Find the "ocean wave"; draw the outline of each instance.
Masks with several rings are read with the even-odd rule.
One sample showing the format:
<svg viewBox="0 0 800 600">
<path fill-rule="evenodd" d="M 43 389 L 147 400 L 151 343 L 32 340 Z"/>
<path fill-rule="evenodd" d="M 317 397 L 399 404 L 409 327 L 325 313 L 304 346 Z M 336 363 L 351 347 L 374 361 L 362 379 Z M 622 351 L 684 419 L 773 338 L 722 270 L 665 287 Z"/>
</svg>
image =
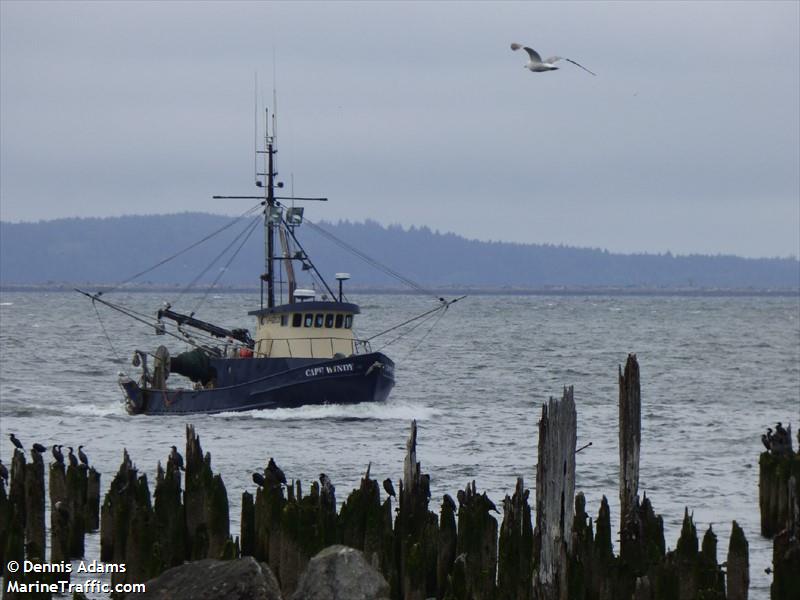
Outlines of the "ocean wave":
<svg viewBox="0 0 800 600">
<path fill-rule="evenodd" d="M 306 406 L 288 409 L 268 409 L 248 411 L 219 413 L 213 416 L 229 419 L 238 419 L 247 418 L 279 421 L 308 420 L 333 420 L 344 421 L 377 420 L 383 421 L 390 420 L 410 421 L 415 419 L 419 421 L 427 420 L 442 413 L 441 410 L 423 405 L 410 403 L 363 403 L 350 405 L 328 405 Z"/>
</svg>

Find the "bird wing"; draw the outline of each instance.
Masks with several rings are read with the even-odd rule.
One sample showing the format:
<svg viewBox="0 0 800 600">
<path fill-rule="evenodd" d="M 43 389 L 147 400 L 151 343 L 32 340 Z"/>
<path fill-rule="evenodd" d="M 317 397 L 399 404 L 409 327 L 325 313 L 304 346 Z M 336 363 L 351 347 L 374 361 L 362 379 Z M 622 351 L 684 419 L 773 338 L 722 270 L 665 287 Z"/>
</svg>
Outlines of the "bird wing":
<svg viewBox="0 0 800 600">
<path fill-rule="evenodd" d="M 536 51 L 529 47 L 523 46 L 518 43 L 511 43 L 511 49 L 515 51 L 520 49 L 524 49 L 528 54 L 531 60 L 531 61 L 541 63 L 542 61 L 541 56 Z"/>
</svg>

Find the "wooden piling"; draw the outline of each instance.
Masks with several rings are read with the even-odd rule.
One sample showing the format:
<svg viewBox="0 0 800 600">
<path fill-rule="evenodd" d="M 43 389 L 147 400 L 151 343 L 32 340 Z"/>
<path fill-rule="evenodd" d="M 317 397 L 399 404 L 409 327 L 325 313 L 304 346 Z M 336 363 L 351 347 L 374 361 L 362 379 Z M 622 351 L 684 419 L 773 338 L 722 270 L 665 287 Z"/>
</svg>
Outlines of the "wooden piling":
<svg viewBox="0 0 800 600">
<path fill-rule="evenodd" d="M 518 477 L 514 494 L 510 499 L 507 495 L 503 502 L 503 520 L 500 529 L 498 559 L 498 579 L 496 596 L 498 600 L 530 600 L 533 589 L 532 579 L 533 571 L 533 531 L 530 506 L 528 502 L 529 490 L 524 489 L 523 477 Z"/>
<path fill-rule="evenodd" d="M 436 598 L 444 598 L 450 583 L 449 579 L 457 554 L 457 539 L 456 506 L 454 500 L 449 495 L 445 494 L 440 508 L 437 565 L 437 587 Z"/>
<path fill-rule="evenodd" d="M 629 559 L 633 562 L 639 552 L 638 533 L 641 526 L 638 520 L 638 514 L 635 509 L 638 502 L 639 469 L 641 437 L 641 400 L 639 366 L 635 354 L 628 354 L 624 371 L 619 366 L 619 455 L 620 459 L 619 474 L 619 483 L 621 534 L 620 557 L 624 560 Z"/>
<path fill-rule="evenodd" d="M 240 525 L 240 536 L 241 544 L 240 548 L 241 556 L 253 556 L 255 544 L 255 511 L 253 494 L 245 490 L 242 495 L 242 503 Z"/>
<path fill-rule="evenodd" d="M 67 540 L 67 545 L 69 558 L 82 558 L 84 554 L 84 544 L 86 529 L 85 519 L 87 499 L 87 472 L 79 466 L 70 464 L 66 470 L 66 490 L 68 511 Z"/>
<path fill-rule="evenodd" d="M 485 493 L 477 494 L 475 480 L 458 493 L 459 508 L 458 519 L 457 554 L 466 556 L 466 588 L 469 596 L 475 600 L 491 600 L 494 596 L 496 579 L 498 523 L 489 511 L 497 510 Z"/>
<path fill-rule="evenodd" d="M 89 467 L 86 471 L 86 492 L 85 496 L 84 517 L 85 528 L 87 532 L 96 532 L 99 528 L 100 491 L 101 489 L 101 477 L 94 467 Z"/>
<path fill-rule="evenodd" d="M 773 539 L 773 563 L 774 577 L 771 589 L 771 596 L 773 600 L 784 600 L 795 599 L 800 588 L 800 477 L 791 474 L 787 482 L 787 491 L 788 517 L 784 528 Z M 795 455 L 795 459 L 799 458 Z"/>
<path fill-rule="evenodd" d="M 33 450 L 31 461 L 25 465 L 25 520 L 26 558 L 42 563 L 45 557 L 45 499 L 44 476 L 44 462 L 41 454 Z"/>
<path fill-rule="evenodd" d="M 4 562 L 0 567 L 3 573 L 5 582 L 14 581 L 23 581 L 23 576 L 19 571 L 12 573 L 7 570 L 7 563 L 14 560 L 19 564 L 23 563 L 25 556 L 25 488 L 26 458 L 21 450 L 15 449 L 11 464 L 8 499 L 8 526 L 6 532 L 6 541 L 4 551 Z"/>
<path fill-rule="evenodd" d="M 727 588 L 727 600 L 747 600 L 750 580 L 749 569 L 749 546 L 742 529 L 734 519 L 732 526 L 727 556 L 727 572 L 726 576 Z"/>
<path fill-rule="evenodd" d="M 167 461 L 166 471 L 158 462 L 157 470 L 153 511 L 162 569 L 167 569 L 182 564 L 187 557 L 185 509 L 182 500 L 181 471 L 170 456 Z"/>
<path fill-rule="evenodd" d="M 52 462 L 49 466 L 50 527 L 51 533 L 51 562 L 59 562 L 69 560 L 69 506 L 67 494 L 66 473 L 65 464 L 58 462 Z"/>
<path fill-rule="evenodd" d="M 205 558 L 220 558 L 230 537 L 227 493 L 221 477 L 214 474 L 211 468 L 211 457 L 209 453 L 203 454 L 199 439 L 192 424 L 186 426 L 186 459 L 185 463 L 186 477 L 184 498 L 189 556 L 193 561 Z"/>
<path fill-rule="evenodd" d="M 536 526 L 534 532 L 534 596 L 543 600 L 566 599 L 567 590 L 567 556 L 571 549 L 572 508 L 574 500 L 576 433 L 577 419 L 573 395 L 573 387 L 565 388 L 561 400 L 550 398 L 547 404 L 542 406 L 542 414 L 539 425 L 538 459 L 536 475 Z"/>
<path fill-rule="evenodd" d="M 422 600 L 436 594 L 436 574 L 438 555 L 436 545 L 438 537 L 438 520 L 435 514 L 428 510 L 430 495 L 430 476 L 422 473 L 421 466 L 416 457 L 417 423 L 412 421 L 404 462 L 404 473 L 399 492 L 399 509 L 395 523 L 395 536 L 399 567 L 398 583 L 400 588 L 398 596 L 404 600 Z"/>
</svg>

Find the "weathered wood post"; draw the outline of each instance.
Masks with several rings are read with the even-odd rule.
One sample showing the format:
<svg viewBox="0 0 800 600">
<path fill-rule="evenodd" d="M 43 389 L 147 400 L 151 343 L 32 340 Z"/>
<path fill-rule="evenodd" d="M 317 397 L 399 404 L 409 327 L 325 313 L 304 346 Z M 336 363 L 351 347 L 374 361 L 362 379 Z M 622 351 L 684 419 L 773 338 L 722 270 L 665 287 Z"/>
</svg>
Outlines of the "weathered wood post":
<svg viewBox="0 0 800 600">
<path fill-rule="evenodd" d="M 749 571 L 749 546 L 742 529 L 734 519 L 732 527 L 727 557 L 727 600 L 747 600 L 750 580 Z"/>
<path fill-rule="evenodd" d="M 787 491 L 788 517 L 785 528 L 776 535 L 773 542 L 773 561 L 774 577 L 771 589 L 771 598 L 775 600 L 783 600 L 796 599 L 800 588 L 800 478 L 793 474 L 787 480 Z M 793 459 L 799 459 L 796 454 Z"/>
<path fill-rule="evenodd" d="M 439 519 L 438 551 L 437 562 L 437 590 L 436 597 L 440 599 L 444 597 L 448 587 L 449 579 L 457 553 L 456 505 L 451 496 L 444 494 Z"/>
<path fill-rule="evenodd" d="M 49 466 L 49 486 L 51 542 L 51 562 L 61 562 L 69 559 L 69 546 L 68 542 L 69 530 L 69 508 L 67 500 L 66 477 L 65 466 L 63 462 L 52 462 Z"/>
<path fill-rule="evenodd" d="M 638 517 L 638 496 L 641 431 L 641 400 L 639 368 L 635 354 L 628 354 L 624 374 L 621 365 L 619 369 L 619 488 L 621 533 L 620 558 L 631 566 L 638 575 L 642 572 L 640 540 L 640 525 Z"/>
<path fill-rule="evenodd" d="M 253 496 L 250 492 L 246 491 L 242 493 L 242 502 L 240 532 L 240 548 L 241 556 L 253 556 L 255 545 L 255 509 Z"/>
<path fill-rule="evenodd" d="M 530 600 L 533 589 L 532 583 L 533 571 L 533 531 L 530 506 L 528 502 L 529 490 L 524 489 L 523 477 L 518 477 L 514 494 L 510 499 L 507 495 L 503 502 L 503 521 L 500 529 L 499 546 L 497 595 L 498 600 Z"/>
<path fill-rule="evenodd" d="M 86 485 L 86 500 L 84 514 L 84 519 L 86 531 L 93 532 L 99 529 L 100 496 L 101 484 L 101 476 L 92 465 L 86 471 L 87 480 Z"/>
<path fill-rule="evenodd" d="M 761 536 L 771 538 L 784 529 L 790 517 L 789 487 L 788 482 L 791 475 L 800 482 L 800 454 L 795 453 L 792 446 L 791 427 L 779 428 L 767 443 L 772 447 L 759 456 L 759 504 L 761 520 Z"/>
<path fill-rule="evenodd" d="M 87 476 L 85 470 L 78 466 L 70 464 L 66 470 L 66 489 L 68 512 L 68 533 L 67 537 L 68 553 L 70 558 L 80 558 L 84 556 L 85 525 L 87 482 Z"/>
<path fill-rule="evenodd" d="M 156 481 L 154 492 L 154 516 L 160 556 L 163 570 L 182 564 L 187 555 L 186 538 L 186 523 L 185 510 L 182 499 L 181 470 L 171 455 L 167 461 L 166 471 L 158 462 Z"/>
<path fill-rule="evenodd" d="M 209 453 L 203 454 L 199 439 L 192 425 L 186 425 L 186 477 L 184 498 L 187 532 L 187 543 L 189 550 L 189 558 L 196 560 L 204 558 L 220 558 L 230 537 L 229 524 L 229 510 L 226 490 L 220 475 L 215 475 L 211 468 L 211 457 Z"/>
<path fill-rule="evenodd" d="M 575 459 L 577 418 L 573 395 L 573 387 L 564 388 L 561 400 L 550 398 L 547 404 L 542 406 L 542 415 L 539 424 L 538 459 L 536 477 L 536 526 L 534 532 L 534 597 L 543 600 L 566 600 L 568 591 L 567 572 L 567 555 L 571 552 L 575 474 Z"/>
<path fill-rule="evenodd" d="M 384 568 L 386 560 L 386 536 L 392 537 L 391 522 L 391 513 L 387 522 L 386 518 L 387 514 L 381 503 L 379 483 L 369 477 L 369 467 L 361 480 L 359 488 L 352 491 L 341 507 L 338 520 L 340 533 L 338 541 L 347 546 L 362 550 L 367 561 L 380 569 Z"/>
<path fill-rule="evenodd" d="M 26 461 L 24 452 L 15 448 L 11 464 L 8 500 L 8 527 L 6 533 L 6 542 L 4 550 L 4 562 L 0 567 L 3 572 L 5 582 L 14 581 L 23 581 L 23 576 L 21 572 L 12 573 L 7 571 L 7 563 L 12 560 L 20 564 L 24 561 L 25 555 L 25 497 Z"/>
<path fill-rule="evenodd" d="M 25 524 L 26 558 L 39 562 L 43 561 L 45 557 L 45 499 L 44 476 L 44 462 L 42 456 L 39 452 L 31 451 L 32 460 L 25 465 Z"/>
<path fill-rule="evenodd" d="M 11 512 L 11 508 L 6 487 L 6 479 L 0 476 L 0 576 L 4 573 L 6 563 L 5 556 L 5 550 L 10 524 Z M 5 470 L 6 468 L 0 460 L 0 467 Z M 7 470 L 3 473 L 7 474 Z"/>
<path fill-rule="evenodd" d="M 498 511 L 485 492 L 478 495 L 474 481 L 463 490 L 458 492 L 459 509 L 458 516 L 457 555 L 464 555 L 466 562 L 466 589 L 469 597 L 475 600 L 491 600 L 494 596 L 496 583 L 498 526 L 496 519 L 489 514 L 490 510 Z"/>
<path fill-rule="evenodd" d="M 421 472 L 421 466 L 416 457 L 417 422 L 412 420 L 410 436 L 407 442 L 403 480 L 400 485 L 399 496 L 399 510 L 395 523 L 395 533 L 398 552 L 400 594 L 392 594 L 405 600 L 422 600 L 436 594 L 437 585 L 436 578 L 438 523 L 436 515 L 428 510 L 430 495 L 430 476 Z"/>
</svg>

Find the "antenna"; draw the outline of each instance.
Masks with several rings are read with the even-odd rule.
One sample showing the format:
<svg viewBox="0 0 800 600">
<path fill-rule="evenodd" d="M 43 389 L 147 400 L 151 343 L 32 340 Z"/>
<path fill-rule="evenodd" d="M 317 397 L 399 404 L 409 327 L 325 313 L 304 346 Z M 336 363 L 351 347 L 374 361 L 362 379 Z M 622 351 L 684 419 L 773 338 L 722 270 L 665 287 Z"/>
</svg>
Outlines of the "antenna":
<svg viewBox="0 0 800 600">
<path fill-rule="evenodd" d="M 258 159 L 258 73 L 256 70 L 254 73 L 254 150 L 253 154 L 254 158 L 254 179 L 257 187 L 259 182 L 258 175 L 258 169 L 257 165 Z"/>
</svg>

